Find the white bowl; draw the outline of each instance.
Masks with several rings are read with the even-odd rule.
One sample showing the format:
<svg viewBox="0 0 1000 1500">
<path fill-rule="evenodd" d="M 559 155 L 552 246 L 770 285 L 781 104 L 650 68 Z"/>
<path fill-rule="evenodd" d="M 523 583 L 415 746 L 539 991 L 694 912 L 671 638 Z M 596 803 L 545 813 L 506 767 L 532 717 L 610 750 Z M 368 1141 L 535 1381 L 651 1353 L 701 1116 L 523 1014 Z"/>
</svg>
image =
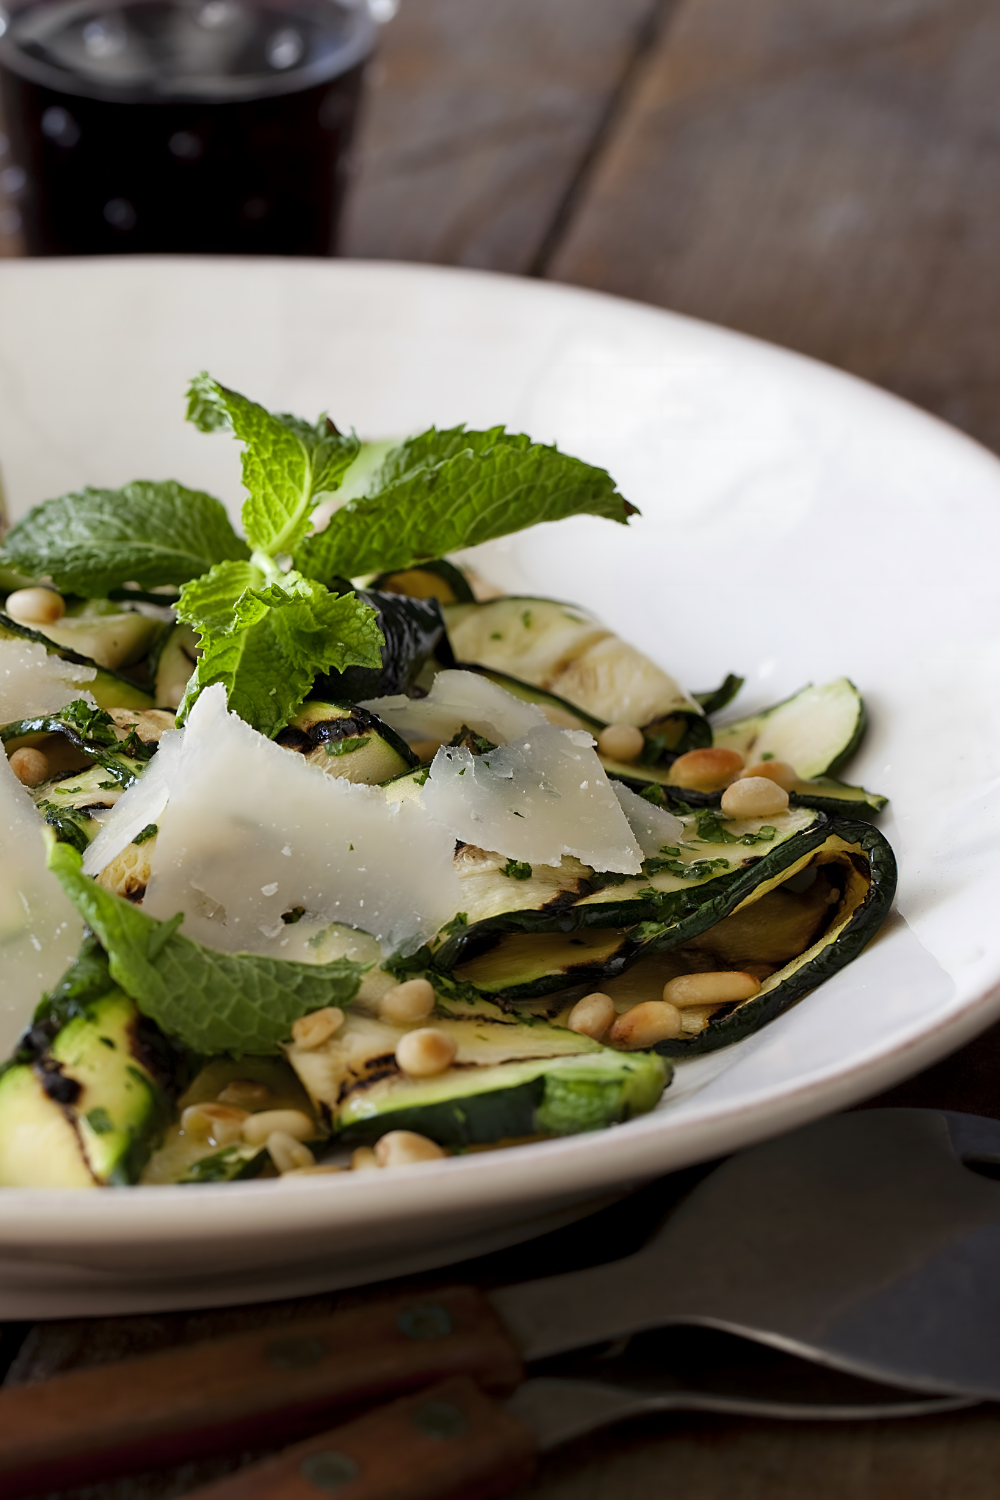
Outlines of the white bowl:
<svg viewBox="0 0 1000 1500">
<path fill-rule="evenodd" d="M 323 408 L 367 437 L 401 434 L 430 425 L 505 423 L 608 467 L 643 514 L 626 529 L 589 518 L 537 529 L 480 550 L 477 566 L 507 588 L 580 600 L 699 691 L 733 670 L 747 675 L 740 712 L 846 672 L 865 692 L 873 724 L 849 775 L 893 799 L 883 824 L 901 863 L 898 911 L 860 959 L 757 1035 L 713 1056 L 684 1063 L 655 1113 L 617 1129 L 392 1173 L 199 1187 L 80 1192 L 5 1190 L 0 1198 L 0 1317 L 65 1316 L 243 1301 L 359 1283 L 517 1241 L 570 1218 L 623 1187 L 795 1126 L 886 1087 L 969 1039 L 1000 1011 L 1000 638 L 995 601 L 1000 538 L 1000 463 L 965 437 L 888 395 L 811 361 L 693 320 L 583 291 L 480 273 L 375 263 L 123 258 L 7 263 L 0 266 L 0 455 L 12 513 L 84 483 L 115 486 L 135 477 L 174 477 L 240 504 L 237 446 L 201 435 L 182 421 L 185 382 L 202 367 L 271 407 L 312 415 Z"/>
</svg>

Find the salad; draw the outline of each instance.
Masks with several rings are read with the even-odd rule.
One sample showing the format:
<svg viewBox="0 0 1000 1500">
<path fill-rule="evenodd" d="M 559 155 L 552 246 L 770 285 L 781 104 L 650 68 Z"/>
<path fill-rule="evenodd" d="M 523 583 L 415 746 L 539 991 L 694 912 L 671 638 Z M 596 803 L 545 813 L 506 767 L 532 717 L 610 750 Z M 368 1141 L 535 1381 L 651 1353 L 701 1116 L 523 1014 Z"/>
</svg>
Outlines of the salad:
<svg viewBox="0 0 1000 1500">
<path fill-rule="evenodd" d="M 0 1186 L 76 1187 L 203 1182 L 383 1168 L 616 1125 L 657 1106 L 677 1064 L 750 1035 L 854 958 L 879 929 L 895 893 L 895 859 L 873 821 L 886 799 L 836 778 L 864 736 L 865 705 L 847 678 L 808 688 L 762 712 L 718 721 L 743 684 L 731 673 L 715 691 L 692 693 L 578 603 L 499 595 L 448 556 L 533 524 L 587 513 L 623 525 L 635 512 L 605 471 L 503 428 L 432 430 L 397 444 L 360 442 L 330 422 L 273 413 L 202 373 L 190 385 L 187 417 L 205 432 L 228 431 L 242 444 L 242 536 L 217 499 L 169 480 L 82 491 L 41 503 L 7 533 L 0 556 L 0 841 L 0 1047 Z"/>
</svg>

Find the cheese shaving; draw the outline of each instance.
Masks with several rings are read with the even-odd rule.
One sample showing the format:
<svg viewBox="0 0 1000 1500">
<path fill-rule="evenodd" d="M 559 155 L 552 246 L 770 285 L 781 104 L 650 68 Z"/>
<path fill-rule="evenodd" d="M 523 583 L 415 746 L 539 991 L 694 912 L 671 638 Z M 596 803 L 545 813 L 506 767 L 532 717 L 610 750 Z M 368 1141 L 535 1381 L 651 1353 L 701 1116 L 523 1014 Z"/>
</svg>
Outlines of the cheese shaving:
<svg viewBox="0 0 1000 1500">
<path fill-rule="evenodd" d="M 464 725 L 495 743 L 508 742 L 547 720 L 540 708 L 511 694 L 481 674 L 458 670 L 447 670 L 437 674 L 426 699 L 412 699 L 402 694 L 368 700 L 362 704 L 408 741 L 433 740 L 448 742 Z"/>
</svg>

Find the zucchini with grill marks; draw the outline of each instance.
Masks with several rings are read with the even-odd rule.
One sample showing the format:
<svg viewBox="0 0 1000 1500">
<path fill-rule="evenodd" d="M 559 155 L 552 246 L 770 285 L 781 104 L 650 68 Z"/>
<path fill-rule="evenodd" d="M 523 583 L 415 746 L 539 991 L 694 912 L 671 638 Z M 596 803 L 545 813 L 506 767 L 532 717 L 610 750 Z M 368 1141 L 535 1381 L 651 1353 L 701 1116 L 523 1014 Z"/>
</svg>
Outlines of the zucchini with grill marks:
<svg viewBox="0 0 1000 1500">
<path fill-rule="evenodd" d="M 302 755 L 326 774 L 353 782 L 373 785 L 388 781 L 413 769 L 419 762 L 404 740 L 374 714 L 360 707 L 308 700 L 277 738 L 277 743 Z"/>
<path fill-rule="evenodd" d="M 516 1018 L 483 1004 L 478 1015 L 455 1018 L 437 1013 L 429 1024 L 447 1032 L 457 1044 L 456 1062 L 444 1073 L 423 1080 L 406 1076 L 395 1063 L 395 1048 L 407 1030 L 353 1011 L 332 1039 L 319 1049 L 287 1048 L 288 1057 L 316 1105 L 328 1112 L 336 1138 L 346 1144 L 372 1142 L 391 1129 L 410 1129 L 444 1145 L 462 1147 L 539 1136 L 563 1135 L 602 1128 L 651 1110 L 670 1078 L 670 1068 L 656 1054 L 623 1054 L 547 1021 Z"/>
<path fill-rule="evenodd" d="M 132 1000 L 110 981 L 106 958 L 91 938 L 59 986 L 40 1006 L 33 1025 L 11 1063 L 0 1074 L 0 1186 L 88 1187 L 134 1183 L 168 1120 L 183 1064 L 153 1024 L 140 1016 Z"/>
<path fill-rule="evenodd" d="M 701 706 L 672 678 L 641 652 L 617 636 L 579 606 L 541 598 L 511 596 L 482 603 L 458 603 L 444 607 L 449 641 L 457 662 L 475 664 L 510 675 L 565 700 L 600 721 L 647 726 L 679 714 L 698 722 L 705 720 Z"/>
<path fill-rule="evenodd" d="M 895 862 L 885 838 L 868 823 L 833 820 L 815 812 L 812 823 L 761 856 L 752 854 L 724 873 L 711 873 L 692 883 L 670 874 L 653 875 L 646 883 L 630 879 L 618 886 L 520 911 L 513 910 L 460 926 L 448 935 L 429 961 L 431 966 L 508 1005 L 555 994 L 570 986 L 604 987 L 654 955 L 679 953 L 678 962 L 665 966 L 658 985 L 677 974 L 716 968 L 744 968 L 760 978 L 768 995 L 782 985 L 780 1008 L 855 957 L 857 931 L 865 931 L 860 947 L 874 935 L 888 911 L 895 889 Z M 810 869 L 821 883 L 811 896 L 782 887 Z M 861 904 L 865 910 L 848 932 L 841 932 L 844 914 L 852 915 Z M 801 956 L 820 944 L 803 971 Z M 756 904 L 764 902 L 757 921 L 751 919 Z M 731 1040 L 730 1029 L 717 1033 Z"/>
</svg>

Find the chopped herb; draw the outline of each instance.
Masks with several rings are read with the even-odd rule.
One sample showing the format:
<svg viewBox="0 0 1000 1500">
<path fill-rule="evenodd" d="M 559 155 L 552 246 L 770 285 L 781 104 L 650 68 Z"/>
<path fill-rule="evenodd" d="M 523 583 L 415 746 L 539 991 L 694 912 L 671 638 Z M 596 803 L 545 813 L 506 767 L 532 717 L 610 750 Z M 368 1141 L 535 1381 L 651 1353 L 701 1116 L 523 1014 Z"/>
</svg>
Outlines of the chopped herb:
<svg viewBox="0 0 1000 1500">
<path fill-rule="evenodd" d="M 504 639 L 503 638 L 502 632 L 492 632 L 489 639 L 497 641 Z"/>
<path fill-rule="evenodd" d="M 119 790 L 119 783 L 115 781 L 102 781 L 97 784 L 99 789 L 106 790 Z"/>
<path fill-rule="evenodd" d="M 531 863 L 519 861 L 512 858 L 502 867 L 500 873 L 505 876 L 520 881 L 529 879 L 533 875 Z"/>
<path fill-rule="evenodd" d="M 698 838 L 707 843 L 740 844 L 751 847 L 759 843 L 771 843 L 777 835 L 777 829 L 771 825 L 764 825 L 755 833 L 748 833 L 741 836 L 734 835 L 721 825 L 728 820 L 712 810 L 702 810 L 696 817 Z"/>
<path fill-rule="evenodd" d="M 668 873 L 685 880 L 701 880 L 718 872 L 730 869 L 730 863 L 727 859 L 699 860 L 688 863 L 675 859 L 653 857 L 643 863 L 643 873 L 649 877 L 664 873 Z"/>
<path fill-rule="evenodd" d="M 521 623 L 525 629 L 530 629 L 532 625 L 532 615 L 530 610 L 525 610 L 521 616 Z"/>
<path fill-rule="evenodd" d="M 774 752 L 765 752 L 760 757 L 761 762 L 766 762 L 774 760 Z"/>
<path fill-rule="evenodd" d="M 154 837 L 158 834 L 158 826 L 154 823 L 149 823 L 137 834 L 132 841 L 134 845 L 140 845 Z"/>
<path fill-rule="evenodd" d="M 446 935 L 450 935 L 468 926 L 468 914 L 464 911 L 458 913 L 447 923 L 442 926 L 440 933 Z"/>
<path fill-rule="evenodd" d="M 96 1106 L 87 1113 L 85 1117 L 87 1122 L 95 1134 L 101 1135 L 111 1133 L 115 1128 L 106 1109 L 101 1106 Z"/>
<path fill-rule="evenodd" d="M 297 906 L 283 913 L 281 917 L 282 922 L 287 925 L 292 925 L 300 921 L 305 913 L 305 908 L 301 906 Z"/>
<path fill-rule="evenodd" d="M 325 742 L 325 749 L 327 756 L 336 757 L 349 754 L 359 750 L 369 742 L 372 736 L 353 736 Z"/>
</svg>

